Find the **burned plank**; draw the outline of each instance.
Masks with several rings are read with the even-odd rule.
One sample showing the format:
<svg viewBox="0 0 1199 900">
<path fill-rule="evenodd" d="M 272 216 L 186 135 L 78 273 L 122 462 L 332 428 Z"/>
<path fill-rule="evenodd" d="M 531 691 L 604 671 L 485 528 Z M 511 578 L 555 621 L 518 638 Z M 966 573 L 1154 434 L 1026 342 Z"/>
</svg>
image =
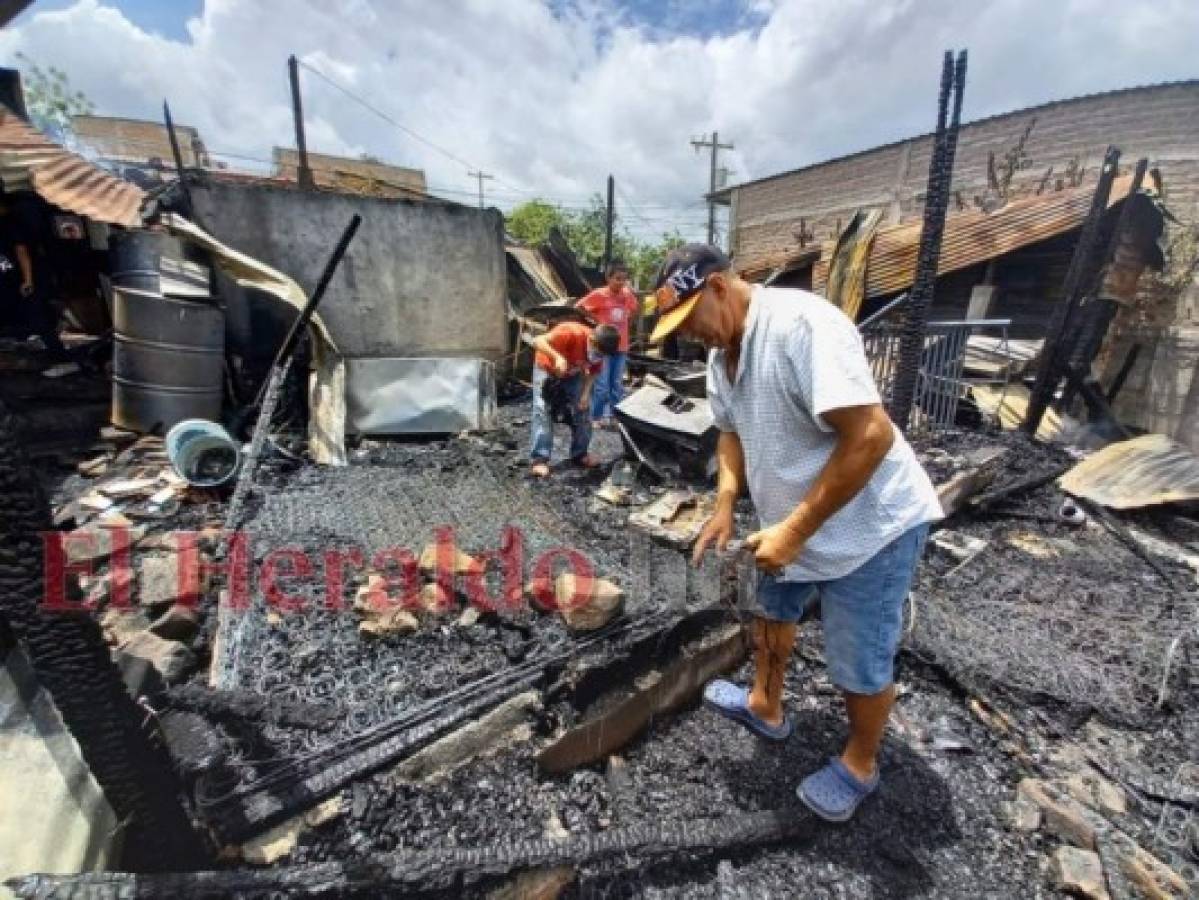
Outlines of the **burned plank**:
<svg viewBox="0 0 1199 900">
<path fill-rule="evenodd" d="M 197 684 L 184 684 L 166 690 L 165 699 L 169 707 L 201 714 L 215 721 L 262 721 L 285 726 L 322 730 L 332 727 L 343 713 L 336 705 L 320 706 L 306 702 L 265 697 L 248 691 L 226 691 L 212 690 Z"/>
<path fill-rule="evenodd" d="M 987 447 L 973 453 L 967 458 L 971 468 L 956 474 L 946 482 L 937 486 L 936 490 L 946 519 L 962 509 L 970 499 L 988 487 L 994 480 L 998 472 L 1000 460 L 1004 457 L 1007 451 L 1001 447 Z"/>
<path fill-rule="evenodd" d="M 421 710 L 413 716 L 334 746 L 309 758 L 304 765 L 285 765 L 281 777 L 267 776 L 248 790 L 242 790 L 206 805 L 205 811 L 211 825 L 227 843 L 237 843 L 264 830 L 317 803 L 356 779 L 369 775 L 415 752 L 464 723 L 474 719 L 528 688 L 542 676 L 538 670 L 507 678 L 455 703 L 451 700 Z"/>
<path fill-rule="evenodd" d="M 65 875 L 31 874 L 4 882 L 19 898 L 62 898 L 87 896 L 91 900 L 125 900 L 169 896 L 191 900 L 221 898 L 241 893 L 281 892 L 291 896 L 313 896 L 353 890 L 414 891 L 444 889 L 521 869 L 544 868 L 570 864 L 578 867 L 608 860 L 625 860 L 627 864 L 686 854 L 707 854 L 760 845 L 807 838 L 815 833 L 819 822 L 804 810 L 793 808 L 731 815 L 703 820 L 645 823 L 566 839 L 506 842 L 486 847 L 440 847 L 399 852 L 355 863 L 330 863 L 278 868 L 267 871 L 240 870 L 195 872 L 153 876 L 108 872 Z"/>
<path fill-rule="evenodd" d="M 1071 468 L 1071 464 L 1065 464 L 1049 470 L 1009 484 L 972 498 L 968 500 L 968 506 L 973 510 L 982 510 L 996 503 L 1036 489 L 1055 480 Z"/>
<path fill-rule="evenodd" d="M 717 639 L 690 656 L 685 656 L 672 664 L 650 685 L 637 689 L 629 696 L 611 708 L 561 736 L 538 755 L 538 763 L 547 772 L 558 773 L 595 762 L 618 750 L 643 730 L 654 716 L 676 712 L 697 696 L 707 681 L 734 668 L 744 660 L 748 651 L 743 631 L 739 626 L 730 626 L 721 632 Z"/>
</svg>

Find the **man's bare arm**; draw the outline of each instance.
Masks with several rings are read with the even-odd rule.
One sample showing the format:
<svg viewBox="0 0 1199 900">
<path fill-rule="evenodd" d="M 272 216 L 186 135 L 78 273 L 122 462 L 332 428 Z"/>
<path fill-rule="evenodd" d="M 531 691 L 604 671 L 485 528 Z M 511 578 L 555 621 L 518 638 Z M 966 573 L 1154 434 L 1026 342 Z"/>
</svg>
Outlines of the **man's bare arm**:
<svg viewBox="0 0 1199 900">
<path fill-rule="evenodd" d="M 715 543 L 717 549 L 722 549 L 732 537 L 734 532 L 734 513 L 737 500 L 745 490 L 746 480 L 744 453 L 739 437 L 735 432 L 721 432 L 717 445 L 717 462 L 718 474 L 715 510 L 697 539 L 693 551 L 693 562 L 698 566 L 710 544 Z"/>
<path fill-rule="evenodd" d="M 839 408 L 825 412 L 822 417 L 836 432 L 837 442 L 832 454 L 806 496 L 787 519 L 790 528 L 805 542 L 830 518 L 863 489 L 894 444 L 894 432 L 891 421 L 880 405 Z"/>
<path fill-rule="evenodd" d="M 532 342 L 533 349 L 543 352 L 553 361 L 554 365 L 555 374 L 562 374 L 567 367 L 565 358 L 552 346 L 548 339 L 548 334 L 544 334 L 535 338 Z"/>
<path fill-rule="evenodd" d="M 737 500 L 745 491 L 746 480 L 744 451 L 738 435 L 734 432 L 721 432 L 718 438 L 717 449 L 717 492 L 716 503 L 717 509 L 726 508 L 731 513 L 735 506 Z"/>
</svg>

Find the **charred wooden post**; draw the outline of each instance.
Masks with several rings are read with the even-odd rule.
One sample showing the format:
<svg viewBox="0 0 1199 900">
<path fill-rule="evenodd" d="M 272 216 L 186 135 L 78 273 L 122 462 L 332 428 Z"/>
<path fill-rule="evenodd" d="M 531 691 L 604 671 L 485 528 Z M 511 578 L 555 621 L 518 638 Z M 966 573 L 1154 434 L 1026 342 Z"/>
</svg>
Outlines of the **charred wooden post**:
<svg viewBox="0 0 1199 900">
<path fill-rule="evenodd" d="M 16 420 L 0 406 L 0 492 L 6 500 L 0 507 L 0 634 L 9 630 L 27 653 L 38 682 L 49 692 L 110 805 L 124 825 L 125 865 L 136 871 L 160 871 L 198 866 L 204 862 L 203 841 L 195 831 L 181 801 L 183 793 L 164 750 L 152 741 L 142 726 L 145 715 L 129 695 L 94 618 L 79 608 L 46 610 L 43 593 L 46 561 L 44 537 L 53 534 L 49 505 L 18 441 Z"/>
<path fill-rule="evenodd" d="M 1120 150 L 1109 146 L 1089 210 L 1083 225 L 1063 286 L 1063 301 L 1056 310 L 1047 330 L 1044 350 L 1030 398 L 1028 410 L 1022 429 L 1030 436 L 1034 436 L 1062 378 L 1068 361 L 1068 351 L 1073 343 L 1068 339 L 1081 300 L 1096 276 L 1100 260 L 1098 249 L 1101 219 L 1106 208 L 1118 166 Z"/>
<path fill-rule="evenodd" d="M 955 64 L 952 53 L 947 51 L 943 63 L 941 86 L 938 102 L 938 119 L 931 156 L 920 243 L 912 290 L 904 310 L 903 330 L 899 349 L 897 374 L 894 381 L 888 411 L 900 429 L 907 430 L 916 393 L 929 309 L 933 297 L 950 191 L 965 82 L 967 54 L 960 51 Z M 951 93 L 953 97 L 952 120 L 946 120 Z"/>
<path fill-rule="evenodd" d="M 315 183 L 312 171 L 309 165 L 303 116 L 297 59 L 293 53 L 288 60 L 288 68 L 298 155 L 297 178 L 297 184 L 301 189 L 310 190 L 315 189 Z"/>
<path fill-rule="evenodd" d="M 1096 284 L 1087 293 L 1087 298 L 1080 311 L 1080 322 L 1075 335 L 1070 337 L 1069 365 L 1083 381 L 1091 381 L 1091 386 L 1098 390 L 1091 375 L 1091 367 L 1100 350 L 1122 302 L 1131 304 L 1139 276 L 1145 265 L 1144 255 L 1138 250 L 1134 212 L 1148 166 L 1148 160 L 1143 158 L 1138 161 L 1129 192 L 1122 205 L 1117 221 L 1111 231 L 1101 268 L 1097 271 Z M 1074 385 L 1068 385 L 1062 400 L 1062 409 L 1068 409 L 1075 393 Z"/>
<path fill-rule="evenodd" d="M 193 200 L 187 181 L 179 143 L 176 131 L 174 127 L 168 103 L 164 100 L 163 107 L 164 123 L 167 130 L 176 169 L 177 179 L 184 203 L 187 217 L 194 221 L 195 215 Z"/>
</svg>

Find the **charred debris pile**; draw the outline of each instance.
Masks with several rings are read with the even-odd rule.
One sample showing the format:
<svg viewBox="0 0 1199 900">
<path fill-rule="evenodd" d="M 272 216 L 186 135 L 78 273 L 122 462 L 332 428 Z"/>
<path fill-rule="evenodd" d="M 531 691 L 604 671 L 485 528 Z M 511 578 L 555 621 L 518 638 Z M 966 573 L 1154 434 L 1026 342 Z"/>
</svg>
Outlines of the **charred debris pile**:
<svg viewBox="0 0 1199 900">
<path fill-rule="evenodd" d="M 965 55 L 946 56 L 912 288 L 860 324 L 887 405 L 936 482 L 946 514 L 931 538 L 906 614 L 897 709 L 883 749 L 883 789 L 845 829 L 816 823 L 792 793 L 800 776 L 834 751 L 843 735 L 815 629 L 805 632 L 787 675 L 786 701 L 798 716 L 797 736 L 780 747 L 763 747 L 697 703 L 704 682 L 745 666 L 756 575 L 744 557 L 712 554 L 695 569 L 688 553 L 710 510 L 715 429 L 704 397 L 702 364 L 634 354 L 633 390 L 592 445 L 605 464 L 593 473 L 558 466 L 545 483 L 528 477 L 529 396 L 519 360 L 527 334 L 573 312 L 561 303 L 491 318 L 515 331 L 515 359 L 496 397 L 492 362 L 367 358 L 348 374 L 316 309 L 359 227 L 352 218 L 308 296 L 292 279 L 216 241 L 185 217 L 169 213 L 163 227 L 202 249 L 223 280 L 274 296 L 290 315 L 253 378 L 217 365 L 198 374 L 216 397 L 236 396 L 236 416 L 206 416 L 179 431 L 143 426 L 173 394 L 130 390 L 130 372 L 113 372 L 114 425 L 83 441 L 28 444 L 37 397 L 0 421 L 0 575 L 5 591 L 0 648 L 22 646 L 123 826 L 114 872 L 27 875 L 8 882 L 19 897 L 381 896 L 1019 896 L 1055 890 L 1092 897 L 1185 897 L 1199 892 L 1199 603 L 1199 458 L 1165 435 L 1132 435 L 1110 409 L 1118 385 L 1099 386 L 1088 373 L 1112 317 L 1098 290 L 1132 203 L 1109 215 L 1115 189 L 1138 197 L 1147 165 L 1120 180 L 1118 150 L 1108 151 L 1046 339 L 1021 346 L 929 319 L 946 222 L 965 74 Z M 532 297 L 556 263 L 563 284 L 585 277 L 560 239 L 541 255 L 514 253 Z M 860 306 L 862 255 L 847 238 L 831 264 L 838 305 Z M 177 374 L 142 351 L 163 342 L 118 332 L 124 364 Z M 154 276 L 121 295 L 180 324 Z M 309 405 L 300 400 L 293 363 L 302 348 L 313 374 Z M 188 333 L 200 336 L 209 307 L 192 298 Z M 397 423 L 439 436 L 378 439 Z"/>
</svg>

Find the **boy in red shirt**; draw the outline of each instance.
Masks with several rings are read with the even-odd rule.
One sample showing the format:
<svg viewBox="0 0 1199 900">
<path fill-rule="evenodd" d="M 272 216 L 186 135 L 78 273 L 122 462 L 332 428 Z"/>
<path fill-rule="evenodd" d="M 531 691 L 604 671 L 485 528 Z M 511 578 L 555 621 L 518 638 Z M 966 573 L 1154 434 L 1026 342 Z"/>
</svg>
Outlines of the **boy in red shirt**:
<svg viewBox="0 0 1199 900">
<path fill-rule="evenodd" d="M 629 271 L 623 263 L 613 262 L 608 267 L 606 274 L 607 282 L 605 287 L 594 290 L 577 303 L 576 307 L 588 313 L 599 324 L 613 326 L 619 333 L 618 351 L 606 357 L 592 390 L 591 417 L 595 425 L 602 426 L 605 421 L 609 421 L 613 410 L 623 397 L 623 379 L 629 348 L 629 322 L 638 313 L 639 305 L 636 295 L 628 288 Z"/>
<path fill-rule="evenodd" d="M 533 343 L 536 353 L 533 375 L 532 445 L 531 449 L 532 473 L 538 477 L 547 477 L 553 446 L 553 420 L 546 394 L 547 384 L 551 391 L 559 390 L 569 404 L 572 414 L 568 420 L 572 430 L 570 458 L 575 464 L 588 468 L 597 466 L 599 461 L 588 453 L 591 434 L 591 422 L 587 413 L 592 383 L 604 360 L 619 349 L 619 332 L 612 325 L 600 325 L 594 330 L 580 323 L 564 322 L 535 339 Z"/>
</svg>

